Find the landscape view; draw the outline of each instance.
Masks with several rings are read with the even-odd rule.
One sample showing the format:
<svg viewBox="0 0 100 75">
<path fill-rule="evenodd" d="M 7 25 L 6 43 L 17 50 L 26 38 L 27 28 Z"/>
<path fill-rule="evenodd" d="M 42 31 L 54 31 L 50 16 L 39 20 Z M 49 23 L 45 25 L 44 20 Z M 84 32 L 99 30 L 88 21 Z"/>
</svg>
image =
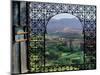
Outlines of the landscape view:
<svg viewBox="0 0 100 75">
<path fill-rule="evenodd" d="M 84 62 L 83 58 L 84 54 L 83 53 L 83 46 L 84 42 L 83 41 L 82 26 L 80 22 L 77 17 L 74 16 L 69 14 L 61 14 L 57 15 L 51 18 L 47 25 L 46 38 L 46 53 L 45 51 L 46 58 L 46 62 L 45 60 L 46 66 L 48 66 L 57 64 L 60 65 L 64 65 L 68 64 L 66 65 L 75 64 L 83 64 L 83 60 Z"/>
</svg>

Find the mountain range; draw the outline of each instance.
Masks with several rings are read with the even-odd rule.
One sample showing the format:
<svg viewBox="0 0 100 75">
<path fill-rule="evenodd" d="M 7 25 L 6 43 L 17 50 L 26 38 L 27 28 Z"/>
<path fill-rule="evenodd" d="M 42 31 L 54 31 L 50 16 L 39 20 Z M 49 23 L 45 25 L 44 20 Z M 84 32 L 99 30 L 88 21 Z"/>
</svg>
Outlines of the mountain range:
<svg viewBox="0 0 100 75">
<path fill-rule="evenodd" d="M 75 33 L 79 32 L 77 33 L 82 32 L 82 26 L 79 20 L 75 18 L 70 19 L 64 18 L 62 19 L 52 19 L 48 22 L 47 27 L 47 32 L 77 32 Z"/>
<path fill-rule="evenodd" d="M 72 32 L 77 33 L 81 33 L 82 31 L 82 26 L 79 20 L 75 18 L 67 19 L 68 18 L 65 18 L 61 19 L 52 19 L 48 22 L 47 27 L 47 32 L 51 33 L 54 32 L 52 33 L 57 32 L 69 32 L 72 33 L 70 32 L 74 33 Z"/>
<path fill-rule="evenodd" d="M 47 34 L 51 36 L 57 36 L 67 38 L 81 38 L 82 34 L 82 26 L 79 20 L 75 18 L 69 18 L 71 19 L 64 18 L 62 19 L 52 19 L 48 22 L 47 27 Z"/>
</svg>

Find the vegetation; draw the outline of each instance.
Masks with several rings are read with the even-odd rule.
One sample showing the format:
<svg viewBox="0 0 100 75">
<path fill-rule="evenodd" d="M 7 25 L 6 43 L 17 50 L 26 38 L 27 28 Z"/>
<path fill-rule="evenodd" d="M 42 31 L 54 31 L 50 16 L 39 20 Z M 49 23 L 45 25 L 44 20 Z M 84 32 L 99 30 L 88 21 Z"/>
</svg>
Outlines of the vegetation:
<svg viewBox="0 0 100 75">
<path fill-rule="evenodd" d="M 43 42 L 44 44 L 43 38 L 44 40 L 44 36 L 40 35 L 36 35 L 38 36 L 31 36 L 30 47 L 30 71 L 33 72 L 37 71 L 38 72 L 42 70 L 40 69 L 44 69 L 44 65 L 43 67 L 44 63 L 45 63 L 45 66 L 60 65 L 64 65 L 83 64 L 84 62 L 83 58 L 84 56 L 83 46 L 82 44 L 78 44 L 75 42 L 76 43 L 73 47 L 73 43 L 74 39 L 67 39 L 69 38 L 65 39 L 65 40 L 58 37 L 56 39 L 54 38 L 47 38 L 46 36 L 45 47 L 45 62 L 44 62 L 40 59 L 43 58 L 44 58 L 44 52 L 41 50 L 44 50 L 44 46 Z M 71 68 L 79 69 L 84 68 L 80 66 L 81 67 L 73 67 Z M 87 61 L 90 61 L 90 58 L 92 57 L 86 57 Z M 65 41 L 66 40 L 70 40 L 67 42 L 69 42 L 69 46 Z M 93 67 L 95 67 L 94 64 Z M 69 68 L 68 68 L 69 70 L 71 69 Z M 52 69 L 51 70 L 52 72 Z M 56 69 L 55 70 L 56 72 Z"/>
<path fill-rule="evenodd" d="M 80 47 L 76 47 L 76 49 L 74 48 L 75 49 L 71 48 L 74 50 L 71 50 L 69 46 L 68 48 L 64 43 L 63 41 L 59 41 L 55 43 L 54 42 L 52 43 L 53 42 L 48 42 L 46 45 L 46 54 L 45 52 L 46 56 L 46 65 L 51 65 L 58 64 L 63 65 L 68 64 L 66 65 L 71 64 L 82 64 L 83 62 L 83 58 L 84 54 L 83 53 L 83 49 L 82 51 Z"/>
</svg>

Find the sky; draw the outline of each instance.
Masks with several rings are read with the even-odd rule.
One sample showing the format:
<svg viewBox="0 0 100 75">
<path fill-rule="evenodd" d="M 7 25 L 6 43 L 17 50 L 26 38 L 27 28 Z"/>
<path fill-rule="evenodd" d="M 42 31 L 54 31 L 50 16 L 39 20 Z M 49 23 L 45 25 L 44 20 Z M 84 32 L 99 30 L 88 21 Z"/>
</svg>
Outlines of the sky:
<svg viewBox="0 0 100 75">
<path fill-rule="evenodd" d="M 50 32 L 55 32 L 59 31 L 57 32 L 61 31 L 59 32 L 63 31 L 67 32 L 74 31 L 72 32 L 76 31 L 79 32 L 77 31 L 82 31 L 82 25 L 78 18 L 75 16 L 65 13 L 61 14 L 59 14 L 51 18 L 47 25 L 47 31 Z"/>
<path fill-rule="evenodd" d="M 64 14 L 59 14 L 53 17 L 52 19 L 57 19 L 58 20 L 62 18 L 70 18 L 68 19 L 76 18 L 76 19 L 78 18 L 70 14 L 62 13 Z"/>
</svg>

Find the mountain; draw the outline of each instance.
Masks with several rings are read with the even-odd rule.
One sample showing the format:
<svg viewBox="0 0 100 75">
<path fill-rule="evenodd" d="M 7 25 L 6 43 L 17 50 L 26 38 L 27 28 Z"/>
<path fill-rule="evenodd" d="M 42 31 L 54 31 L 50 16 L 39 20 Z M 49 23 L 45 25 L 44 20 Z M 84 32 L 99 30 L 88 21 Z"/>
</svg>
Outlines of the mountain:
<svg viewBox="0 0 100 75">
<path fill-rule="evenodd" d="M 68 18 L 64 18 L 62 19 L 52 19 L 48 22 L 47 27 L 47 32 L 69 32 L 73 31 L 76 32 L 80 32 L 82 30 L 82 26 L 79 20 L 75 18 L 67 19 Z"/>
<path fill-rule="evenodd" d="M 82 34 L 78 33 L 72 33 L 66 32 L 68 33 L 62 32 L 56 32 L 54 33 L 50 33 L 47 35 L 51 36 L 55 36 L 63 38 L 75 38 L 73 39 L 78 38 L 76 39 L 81 38 L 82 38 Z"/>
</svg>

